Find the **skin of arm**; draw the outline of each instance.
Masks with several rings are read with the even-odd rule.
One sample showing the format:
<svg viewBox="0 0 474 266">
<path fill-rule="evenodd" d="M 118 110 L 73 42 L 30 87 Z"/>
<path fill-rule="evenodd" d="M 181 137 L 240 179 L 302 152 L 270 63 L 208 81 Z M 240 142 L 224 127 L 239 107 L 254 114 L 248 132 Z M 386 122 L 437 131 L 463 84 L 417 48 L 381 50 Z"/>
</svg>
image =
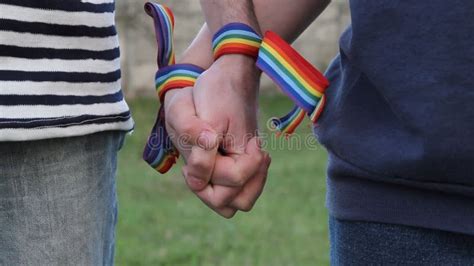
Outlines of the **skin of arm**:
<svg viewBox="0 0 474 266">
<path fill-rule="evenodd" d="M 291 1 L 291 5 L 288 4 L 288 0 L 253 0 L 254 9 L 258 22 L 260 28 L 262 32 L 270 30 L 275 32 L 289 43 L 291 43 L 321 14 L 330 2 L 330 0 L 295 0 Z M 204 24 L 190 46 L 185 50 L 181 56 L 180 61 L 187 62 L 191 61 L 207 70 L 214 61 L 211 48 L 212 34 L 210 29 L 207 24 Z"/>
<path fill-rule="evenodd" d="M 192 63 L 208 69 L 198 80 L 193 90 L 187 90 L 185 98 L 188 104 L 193 104 L 196 112 L 192 114 L 193 119 L 200 119 L 201 127 L 195 127 L 195 135 L 202 129 L 206 145 L 199 144 L 183 154 L 187 163 L 183 170 L 186 181 L 191 190 L 205 203 L 215 211 L 225 217 L 232 217 L 237 210 L 249 211 L 263 190 L 270 161 L 269 155 L 260 150 L 254 137 L 257 129 L 257 101 L 260 73 L 255 66 L 255 59 L 242 55 L 224 55 L 214 63 L 211 46 L 212 34 L 226 24 L 232 22 L 240 22 L 249 25 L 258 32 L 271 30 L 277 33 L 288 42 L 293 42 L 325 8 L 328 4 L 329 0 L 293 0 L 290 5 L 286 0 L 203 0 L 201 2 L 207 23 L 203 27 L 178 62 Z M 233 136 L 233 147 L 229 148 L 225 157 L 217 152 L 217 147 L 227 141 L 217 136 L 225 136 L 230 134 Z M 166 95 L 165 106 L 178 105 L 173 99 L 179 98 L 180 90 L 173 90 Z M 167 120 L 178 129 L 185 119 L 174 119 L 180 110 L 166 113 L 171 115 Z"/>
</svg>

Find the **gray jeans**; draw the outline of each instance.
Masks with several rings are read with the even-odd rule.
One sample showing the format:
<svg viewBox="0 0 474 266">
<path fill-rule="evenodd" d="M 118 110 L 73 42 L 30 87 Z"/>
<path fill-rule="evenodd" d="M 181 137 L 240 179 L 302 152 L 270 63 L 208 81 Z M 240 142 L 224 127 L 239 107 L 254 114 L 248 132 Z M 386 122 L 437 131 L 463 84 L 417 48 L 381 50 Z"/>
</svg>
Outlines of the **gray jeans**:
<svg viewBox="0 0 474 266">
<path fill-rule="evenodd" d="M 124 132 L 103 132 L 80 137 L 23 142 L 0 142 L 0 265 L 113 265 L 114 249 L 114 232 L 117 219 L 117 208 L 115 182 L 118 152 L 123 142 Z"/>
</svg>

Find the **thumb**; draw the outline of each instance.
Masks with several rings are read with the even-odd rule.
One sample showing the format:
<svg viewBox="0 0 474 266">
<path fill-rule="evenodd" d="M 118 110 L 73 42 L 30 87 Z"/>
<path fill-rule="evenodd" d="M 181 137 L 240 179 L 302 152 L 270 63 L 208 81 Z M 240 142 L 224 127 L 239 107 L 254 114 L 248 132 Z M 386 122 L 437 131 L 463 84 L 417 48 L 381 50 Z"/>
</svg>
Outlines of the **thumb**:
<svg viewBox="0 0 474 266">
<path fill-rule="evenodd" d="M 209 126 L 206 124 L 203 128 L 198 137 L 196 141 L 196 145 L 202 149 L 207 150 L 213 150 L 217 148 L 219 144 L 219 139 L 217 134 L 213 129 L 209 130 Z M 203 121 L 198 121 L 201 122 Z"/>
<path fill-rule="evenodd" d="M 192 146 L 198 146 L 205 150 L 214 150 L 219 144 L 218 136 L 214 129 L 206 122 L 198 118 L 195 109 L 191 88 L 186 88 L 175 92 L 173 91 L 167 93 L 165 100 L 165 111 L 167 127 L 174 144 L 183 155 L 189 154 Z M 167 96 L 173 92 L 174 94 L 170 97 Z"/>
<path fill-rule="evenodd" d="M 183 156 L 185 158 L 186 164 L 184 173 L 189 187 L 194 191 L 201 190 L 208 184 L 212 174 L 217 154 L 219 143 L 219 139 L 217 134 L 211 126 L 197 117 L 192 96 L 192 90 L 187 88 L 176 93 L 168 102 L 165 98 L 165 111 L 167 127 L 169 128 L 170 136 L 175 146 Z"/>
<path fill-rule="evenodd" d="M 217 185 L 228 186 L 235 186 L 240 187 L 246 183 L 251 178 L 252 178 L 261 166 L 264 161 L 264 153 L 261 149 L 258 137 L 254 137 L 246 144 L 245 153 L 241 154 L 236 154 L 225 156 L 219 155 L 217 156 L 212 177 L 212 183 Z"/>
</svg>

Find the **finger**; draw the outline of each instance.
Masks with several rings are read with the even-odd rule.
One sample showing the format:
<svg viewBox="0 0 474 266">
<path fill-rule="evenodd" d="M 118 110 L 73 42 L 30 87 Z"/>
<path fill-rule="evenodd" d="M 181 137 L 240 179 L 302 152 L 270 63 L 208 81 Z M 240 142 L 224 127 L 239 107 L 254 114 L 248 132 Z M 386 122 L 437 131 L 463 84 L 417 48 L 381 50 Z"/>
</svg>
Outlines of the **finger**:
<svg viewBox="0 0 474 266">
<path fill-rule="evenodd" d="M 186 176 L 188 183 L 189 188 L 193 191 L 198 191 L 203 189 L 210 181 L 211 177 L 214 167 L 217 154 L 217 147 L 212 151 L 206 150 L 198 146 L 193 146 L 190 154 L 187 160 L 186 169 Z"/>
<path fill-rule="evenodd" d="M 233 186 L 227 186 L 214 184 L 211 186 L 205 186 L 201 191 L 195 191 L 196 195 L 209 206 L 214 209 L 222 208 L 230 204 L 235 201 L 234 205 L 245 210 L 250 210 L 261 193 L 262 190 L 265 183 L 268 167 L 270 162 L 270 158 L 268 154 L 261 151 L 258 144 L 254 138 L 249 143 L 245 156 L 256 153 L 262 156 L 262 161 L 253 162 L 257 168 L 256 171 L 250 170 L 241 172 L 245 175 L 249 175 L 250 180 L 247 185 L 244 183 Z M 248 167 L 248 162 L 240 158 L 236 160 L 242 164 L 237 164 L 231 157 L 221 156 L 215 167 L 220 164 L 227 161 L 229 164 L 233 165 L 233 169 L 243 166 L 244 167 Z M 232 168 L 228 168 L 226 173 L 222 173 L 228 177 L 234 175 Z M 237 179 L 232 182 L 240 182 L 245 179 Z M 225 165 L 220 165 L 221 170 L 225 168 Z M 237 195 L 241 195 L 241 198 L 236 200 Z M 247 191 L 241 191 L 244 187 Z M 236 209 L 233 205 L 231 209 Z"/>
<path fill-rule="evenodd" d="M 221 209 L 214 209 L 212 210 L 221 216 L 227 219 L 230 219 L 234 217 L 237 212 L 237 210 L 232 208 L 226 207 L 225 207 Z"/>
<path fill-rule="evenodd" d="M 206 150 L 212 150 L 216 148 L 219 142 L 217 134 L 210 125 L 197 117 L 191 88 L 184 88 L 184 89 L 172 91 L 168 93 L 174 93 L 169 98 L 166 94 L 165 103 L 165 111 L 167 128 L 169 128 L 170 136 L 178 150 L 183 151 L 188 155 L 191 150 L 191 146 L 199 146 Z"/>
<path fill-rule="evenodd" d="M 227 215 L 232 212 L 230 210 L 236 211 L 238 210 L 230 206 L 229 205 L 231 201 L 240 193 L 241 188 L 229 187 L 210 184 L 202 190 L 195 193 L 206 205 L 221 215 L 227 218 L 232 218 Z"/>
<path fill-rule="evenodd" d="M 247 184 L 245 184 L 243 188 L 240 192 L 228 206 L 239 210 L 247 212 L 251 210 L 262 193 L 265 186 L 266 181 L 268 173 L 268 169 L 271 162 L 270 155 L 266 154 L 264 159 L 265 163 L 261 165 L 260 169 L 256 176 L 250 179 Z"/>
<path fill-rule="evenodd" d="M 183 156 L 186 163 L 190 165 L 190 176 L 188 186 L 193 190 L 200 190 L 209 182 L 214 165 L 217 152 L 218 144 L 217 135 L 208 124 L 198 118 L 195 111 L 191 88 L 186 88 L 179 90 L 169 91 L 165 98 L 165 109 L 167 127 L 174 145 Z"/>
<path fill-rule="evenodd" d="M 264 154 L 260 148 L 258 137 L 254 137 L 248 142 L 244 153 L 240 155 L 225 156 L 217 155 L 211 182 L 216 185 L 242 187 L 258 170 L 263 162 L 264 158 Z"/>
<path fill-rule="evenodd" d="M 220 186 L 215 186 L 211 184 L 205 184 L 204 188 L 199 191 L 193 191 L 199 199 L 214 211 L 223 217 L 227 218 L 231 218 L 236 214 L 237 210 L 231 207 L 227 206 L 232 199 L 239 193 L 238 189 Z M 183 169 L 183 175 L 189 187 L 189 182 L 193 182 L 188 176 L 186 166 Z"/>
</svg>

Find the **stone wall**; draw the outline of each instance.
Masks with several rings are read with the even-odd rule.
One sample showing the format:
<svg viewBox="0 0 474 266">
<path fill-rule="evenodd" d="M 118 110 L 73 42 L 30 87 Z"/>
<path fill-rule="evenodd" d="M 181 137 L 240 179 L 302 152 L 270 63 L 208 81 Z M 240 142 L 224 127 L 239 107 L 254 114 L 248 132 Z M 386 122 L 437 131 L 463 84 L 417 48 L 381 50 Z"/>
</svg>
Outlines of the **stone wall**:
<svg viewBox="0 0 474 266">
<path fill-rule="evenodd" d="M 123 75 L 123 86 L 128 97 L 140 95 L 154 95 L 153 81 L 156 68 L 156 46 L 153 29 L 152 19 L 147 16 L 143 10 L 144 0 L 117 0 L 117 22 L 121 44 Z M 294 44 L 294 47 L 319 68 L 323 71 L 331 59 L 338 51 L 338 37 L 350 20 L 347 4 L 346 0 L 334 0 L 319 18 L 306 30 Z M 164 0 L 159 2 L 171 7 L 176 16 L 175 39 L 177 55 L 183 51 L 198 31 L 204 21 L 198 0 Z M 273 84 L 265 78 L 262 83 L 262 88 L 269 91 L 273 91 Z M 292 0 L 287 0 L 290 4 Z"/>
</svg>

